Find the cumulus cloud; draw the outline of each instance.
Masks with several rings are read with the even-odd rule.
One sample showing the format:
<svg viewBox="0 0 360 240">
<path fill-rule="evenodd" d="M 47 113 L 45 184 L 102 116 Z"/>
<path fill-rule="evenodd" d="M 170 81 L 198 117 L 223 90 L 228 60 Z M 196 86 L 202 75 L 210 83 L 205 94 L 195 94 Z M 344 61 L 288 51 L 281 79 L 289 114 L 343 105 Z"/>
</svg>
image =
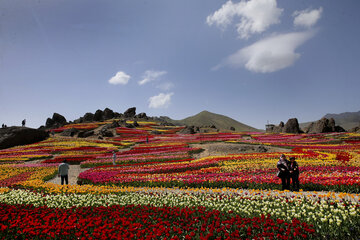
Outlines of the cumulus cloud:
<svg viewBox="0 0 360 240">
<path fill-rule="evenodd" d="M 297 26 L 307 27 L 311 27 L 317 23 L 317 22 L 321 17 L 323 10 L 321 6 L 319 9 L 315 9 L 311 10 L 312 9 L 308 9 L 301 11 L 296 11 L 293 13 L 294 21 L 294 25 Z"/>
<path fill-rule="evenodd" d="M 131 77 L 124 72 L 120 71 L 116 73 L 116 75 L 111 78 L 108 82 L 111 84 L 117 85 L 119 84 L 126 85 Z"/>
<path fill-rule="evenodd" d="M 224 62 L 215 68 L 215 69 L 220 67 L 226 65 L 238 68 L 239 67 L 244 67 L 250 71 L 264 73 L 274 72 L 291 66 L 301 55 L 295 52 L 296 49 L 303 44 L 314 35 L 314 31 L 306 31 L 304 32 L 297 32 L 282 34 L 277 34 L 259 41 L 258 41 L 251 45 L 241 49 L 227 58 Z"/>
<path fill-rule="evenodd" d="M 234 3 L 230 0 L 223 5 L 220 9 L 216 11 L 211 15 L 207 17 L 206 21 L 209 26 L 214 25 L 222 29 L 224 29 L 231 24 L 236 17 L 237 20 L 236 25 L 238 34 L 240 38 L 249 38 L 252 34 L 264 32 L 271 25 L 280 23 L 279 19 L 283 11 L 283 9 L 277 7 L 277 3 L 276 0 L 259 0 L 241 1 L 237 3 Z"/>
<path fill-rule="evenodd" d="M 142 80 L 138 82 L 139 85 L 143 85 L 149 82 L 156 80 L 160 77 L 166 74 L 168 72 L 164 71 L 159 71 L 147 70 L 144 74 Z"/>
<path fill-rule="evenodd" d="M 171 101 L 171 97 L 172 97 L 174 93 L 170 93 L 164 94 L 166 93 L 160 93 L 160 94 L 149 98 L 149 108 L 166 108 L 170 105 Z"/>
</svg>

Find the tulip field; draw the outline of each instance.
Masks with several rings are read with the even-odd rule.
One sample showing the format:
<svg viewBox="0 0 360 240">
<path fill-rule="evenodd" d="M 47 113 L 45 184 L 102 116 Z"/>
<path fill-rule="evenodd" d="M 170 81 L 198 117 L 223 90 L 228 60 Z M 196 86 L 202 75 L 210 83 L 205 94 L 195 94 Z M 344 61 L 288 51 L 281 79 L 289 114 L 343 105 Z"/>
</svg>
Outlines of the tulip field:
<svg viewBox="0 0 360 240">
<path fill-rule="evenodd" d="M 57 134 L 41 142 L 0 150 L 0 239 L 359 239 L 360 232 L 360 134 L 351 133 L 295 134 L 272 134 L 257 132 L 215 132 L 191 134 L 180 134 L 181 126 L 164 126 L 156 122 L 143 121 L 135 128 L 117 127 L 116 136 L 102 139 L 62 137 Z M 280 179 L 276 176 L 276 164 L 282 152 L 288 157 L 295 157 L 300 167 L 300 192 L 281 191 Z M 276 147 L 285 151 L 269 152 L 241 152 L 234 154 L 223 153 L 201 157 L 201 153 L 208 144 L 221 143 L 234 145 Z M 57 167 L 65 158 L 71 167 L 77 165 L 83 169 L 77 179 L 77 185 L 58 185 L 48 181 L 57 176 Z M 100 127 L 107 122 L 67 125 L 52 131 L 59 133 L 67 129 L 92 130 Z M 113 151 L 116 151 L 116 162 L 113 166 Z"/>
</svg>

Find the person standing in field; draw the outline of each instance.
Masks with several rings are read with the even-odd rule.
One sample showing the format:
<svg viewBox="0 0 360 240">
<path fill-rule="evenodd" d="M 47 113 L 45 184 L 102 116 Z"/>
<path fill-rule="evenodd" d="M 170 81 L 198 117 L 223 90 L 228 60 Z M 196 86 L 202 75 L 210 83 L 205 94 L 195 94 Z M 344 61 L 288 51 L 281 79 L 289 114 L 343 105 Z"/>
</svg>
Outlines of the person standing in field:
<svg viewBox="0 0 360 240">
<path fill-rule="evenodd" d="M 292 183 L 293 189 L 295 191 L 299 191 L 299 169 L 298 164 L 295 160 L 295 157 L 290 157 L 290 159 L 289 170 Z"/>
<path fill-rule="evenodd" d="M 26 119 L 22 120 L 22 127 L 25 127 L 26 121 Z"/>
<path fill-rule="evenodd" d="M 113 154 L 113 165 L 116 165 L 116 152 L 114 149 Z"/>
<path fill-rule="evenodd" d="M 67 164 L 66 158 L 63 162 L 63 163 L 60 164 L 58 168 L 58 177 L 61 177 L 61 185 L 63 185 L 65 180 L 66 185 L 67 183 L 68 185 L 68 176 L 69 164 Z"/>
<path fill-rule="evenodd" d="M 282 190 L 289 190 L 290 188 L 290 175 L 289 166 L 289 162 L 284 154 L 282 154 L 277 164 L 277 167 L 279 171 L 278 173 L 278 177 L 281 178 L 282 186 Z"/>
</svg>

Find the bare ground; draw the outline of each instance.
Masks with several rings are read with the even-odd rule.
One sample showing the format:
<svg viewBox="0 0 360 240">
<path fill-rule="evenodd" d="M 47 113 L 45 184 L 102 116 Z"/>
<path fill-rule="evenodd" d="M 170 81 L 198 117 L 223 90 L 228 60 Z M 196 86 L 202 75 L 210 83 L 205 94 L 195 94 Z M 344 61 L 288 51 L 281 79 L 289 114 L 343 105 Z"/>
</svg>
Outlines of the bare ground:
<svg viewBox="0 0 360 240">
<path fill-rule="evenodd" d="M 69 171 L 68 175 L 69 185 L 77 185 L 77 179 L 80 173 L 89 169 L 90 168 L 81 168 L 80 165 L 70 165 Z M 57 176 L 56 177 L 48 181 L 48 182 L 56 184 L 61 184 L 61 178 Z"/>
<path fill-rule="evenodd" d="M 204 150 L 204 151 L 198 154 L 193 154 L 194 158 L 199 158 L 211 156 L 216 156 L 232 154 L 250 153 L 267 152 L 289 152 L 292 150 L 291 149 L 276 147 L 260 145 L 246 144 L 227 143 L 221 142 L 216 142 L 216 143 L 194 144 L 191 145 L 192 147 L 205 149 Z"/>
</svg>

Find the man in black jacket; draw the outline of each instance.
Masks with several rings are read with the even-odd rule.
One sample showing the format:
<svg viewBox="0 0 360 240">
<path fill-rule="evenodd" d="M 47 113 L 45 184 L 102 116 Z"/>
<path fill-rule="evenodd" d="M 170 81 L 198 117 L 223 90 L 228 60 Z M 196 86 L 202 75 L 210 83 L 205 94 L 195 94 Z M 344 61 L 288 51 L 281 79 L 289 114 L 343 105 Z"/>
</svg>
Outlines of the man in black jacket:
<svg viewBox="0 0 360 240">
<path fill-rule="evenodd" d="M 294 192 L 295 191 L 299 191 L 299 169 L 298 164 L 295 160 L 295 157 L 290 157 L 290 161 L 289 168 L 290 175 L 292 182 Z"/>
<path fill-rule="evenodd" d="M 282 154 L 277 164 L 277 167 L 279 171 L 278 176 L 280 179 L 281 177 L 282 186 L 282 190 L 289 190 L 290 188 L 290 175 L 289 166 L 289 162 L 284 154 Z"/>
</svg>

